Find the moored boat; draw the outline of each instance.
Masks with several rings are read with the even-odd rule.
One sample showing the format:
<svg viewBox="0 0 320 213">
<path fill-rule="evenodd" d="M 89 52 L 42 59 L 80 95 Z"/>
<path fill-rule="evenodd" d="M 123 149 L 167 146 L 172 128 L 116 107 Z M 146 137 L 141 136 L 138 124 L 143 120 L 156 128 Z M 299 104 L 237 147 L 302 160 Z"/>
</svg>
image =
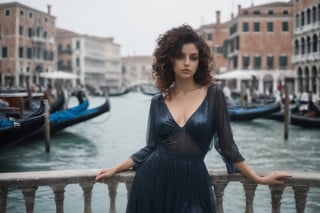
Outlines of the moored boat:
<svg viewBox="0 0 320 213">
<path fill-rule="evenodd" d="M 0 121 L 0 139 L 1 137 L 0 147 L 2 147 L 15 144 L 20 142 L 26 139 L 35 132 L 40 129 L 41 129 L 44 124 L 45 120 L 44 107 L 42 103 L 40 107 L 37 111 L 36 111 L 28 115 L 27 115 L 20 119 L 13 119 L 15 120 L 5 118 L 1 118 Z"/>
<path fill-rule="evenodd" d="M 294 125 L 299 126 L 305 128 L 320 128 L 320 116 L 314 117 L 307 116 L 303 114 L 299 113 L 292 113 L 290 117 L 291 121 L 291 124 Z"/>
<path fill-rule="evenodd" d="M 282 105 L 278 102 L 268 104 L 264 105 L 257 105 L 246 107 L 240 106 L 232 107 L 228 107 L 228 111 L 230 118 L 231 121 L 247 121 L 268 116 L 269 114 L 280 111 Z"/>
<path fill-rule="evenodd" d="M 50 114 L 50 135 L 56 134 L 58 132 L 66 128 L 80 123 L 89 120 L 102 114 L 106 112 L 110 111 L 110 103 L 108 98 L 106 98 L 106 100 L 99 106 L 91 108 L 88 109 L 89 103 L 88 99 L 85 99 L 76 106 L 65 110 L 58 111 L 54 113 Z M 40 129 L 32 134 L 28 139 L 35 139 L 44 138 L 44 130 L 45 129 L 41 128 Z"/>
</svg>

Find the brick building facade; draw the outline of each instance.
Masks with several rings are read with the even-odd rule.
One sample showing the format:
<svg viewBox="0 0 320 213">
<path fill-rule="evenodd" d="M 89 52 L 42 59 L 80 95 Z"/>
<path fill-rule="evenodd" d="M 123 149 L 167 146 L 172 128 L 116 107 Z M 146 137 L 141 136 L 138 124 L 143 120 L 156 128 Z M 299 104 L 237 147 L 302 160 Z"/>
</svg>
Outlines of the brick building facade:
<svg viewBox="0 0 320 213">
<path fill-rule="evenodd" d="M 39 84 L 41 80 L 39 76 L 41 72 L 47 72 L 56 69 L 56 63 L 55 30 L 55 17 L 51 15 L 51 8 L 49 4 L 47 13 L 39 11 L 22 4 L 14 2 L 15 3 L 8 3 L 0 4 L 0 86 L 4 87 L 19 86 L 25 86 L 27 80 L 31 83 Z"/>
</svg>

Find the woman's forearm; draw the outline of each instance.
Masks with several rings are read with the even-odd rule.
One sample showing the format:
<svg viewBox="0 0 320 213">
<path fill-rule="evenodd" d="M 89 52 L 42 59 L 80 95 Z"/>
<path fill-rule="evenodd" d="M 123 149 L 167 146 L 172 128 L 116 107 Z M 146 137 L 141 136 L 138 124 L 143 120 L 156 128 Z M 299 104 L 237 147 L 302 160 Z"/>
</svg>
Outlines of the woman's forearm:
<svg viewBox="0 0 320 213">
<path fill-rule="evenodd" d="M 135 165 L 135 162 L 130 158 L 128 158 L 128 159 L 118 164 L 113 167 L 114 168 L 116 173 L 127 170 L 131 168 Z"/>
<path fill-rule="evenodd" d="M 251 180 L 257 183 L 263 183 L 263 181 L 261 180 L 263 180 L 261 176 L 257 175 L 248 165 L 245 161 L 241 161 L 243 162 L 235 163 L 234 165 L 241 173 Z"/>
</svg>

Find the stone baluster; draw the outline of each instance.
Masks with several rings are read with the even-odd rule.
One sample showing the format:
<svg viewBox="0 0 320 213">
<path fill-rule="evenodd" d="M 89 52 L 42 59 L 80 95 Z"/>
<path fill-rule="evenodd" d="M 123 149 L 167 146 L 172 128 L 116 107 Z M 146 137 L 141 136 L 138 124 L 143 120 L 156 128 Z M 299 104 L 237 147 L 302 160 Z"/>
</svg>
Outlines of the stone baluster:
<svg viewBox="0 0 320 213">
<path fill-rule="evenodd" d="M 4 187 L 1 187 L 0 190 L 0 212 L 1 212 L 5 213 L 6 211 L 7 203 L 7 199 L 8 189 Z"/>
<path fill-rule="evenodd" d="M 118 182 L 112 181 L 111 181 L 106 184 L 108 184 L 108 188 L 110 201 L 110 207 L 109 212 L 112 213 L 116 213 L 116 199 L 118 184 Z"/>
<path fill-rule="evenodd" d="M 226 178 L 225 180 L 221 180 L 217 181 L 213 180 L 214 190 L 215 195 L 216 199 L 215 203 L 216 205 L 216 212 L 218 213 L 222 213 L 224 212 L 223 207 L 223 197 L 225 188 L 227 185 L 229 181 Z"/>
<path fill-rule="evenodd" d="M 254 183 L 247 180 L 246 180 L 242 181 L 242 183 L 245 191 L 246 201 L 246 206 L 245 213 L 252 213 L 254 212 L 253 207 L 253 202 L 255 195 L 255 191 L 257 186 L 258 185 Z"/>
<path fill-rule="evenodd" d="M 34 204 L 36 191 L 38 187 L 39 186 L 22 186 L 20 188 L 23 194 L 25 203 L 26 211 L 28 213 L 33 213 L 34 211 Z"/>
<path fill-rule="evenodd" d="M 56 211 L 58 213 L 63 213 L 64 211 L 63 207 L 64 205 L 64 198 L 65 186 L 67 185 L 61 184 L 55 184 L 57 185 L 52 185 L 51 188 L 52 188 L 55 195 Z"/>
<path fill-rule="evenodd" d="M 295 196 L 296 208 L 296 212 L 299 213 L 304 213 L 307 198 L 307 194 L 309 190 L 309 186 L 302 186 L 296 185 L 292 187 L 294 191 Z"/>
<path fill-rule="evenodd" d="M 131 180 L 127 180 L 125 183 L 127 191 L 127 198 L 128 200 L 130 195 L 132 184 L 132 180 L 130 181 Z"/>
<path fill-rule="evenodd" d="M 80 183 L 81 188 L 82 187 L 84 194 L 84 213 L 92 213 L 91 201 L 92 199 L 92 194 L 93 184 L 95 183 L 88 182 L 86 183 Z"/>
<path fill-rule="evenodd" d="M 271 192 L 272 208 L 272 213 L 280 213 L 281 202 L 283 191 L 285 187 L 281 185 L 270 185 L 269 187 Z"/>
</svg>

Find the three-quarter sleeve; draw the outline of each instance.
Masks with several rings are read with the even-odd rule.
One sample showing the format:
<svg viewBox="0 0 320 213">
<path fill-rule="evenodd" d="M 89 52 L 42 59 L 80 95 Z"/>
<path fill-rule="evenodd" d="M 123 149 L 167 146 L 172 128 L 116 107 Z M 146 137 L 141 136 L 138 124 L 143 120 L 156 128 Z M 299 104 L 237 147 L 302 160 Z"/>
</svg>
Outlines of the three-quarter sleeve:
<svg viewBox="0 0 320 213">
<path fill-rule="evenodd" d="M 238 162 L 245 161 L 239 150 L 234 140 L 233 135 L 230 124 L 230 120 L 229 115 L 227 109 L 225 97 L 222 90 L 218 88 L 215 88 L 214 103 L 214 113 L 216 129 L 216 133 L 214 136 L 214 144 L 215 148 L 219 153 L 226 164 L 227 169 L 229 174 L 230 173 L 238 172 L 237 171 L 233 164 Z"/>
<path fill-rule="evenodd" d="M 142 148 L 131 156 L 132 159 L 135 163 L 134 169 L 137 169 L 148 157 L 154 150 L 156 146 L 156 142 L 155 133 L 156 135 L 155 120 L 156 113 L 155 110 L 155 98 L 153 98 L 151 102 L 149 112 L 147 124 L 146 139 L 146 146 Z"/>
</svg>

